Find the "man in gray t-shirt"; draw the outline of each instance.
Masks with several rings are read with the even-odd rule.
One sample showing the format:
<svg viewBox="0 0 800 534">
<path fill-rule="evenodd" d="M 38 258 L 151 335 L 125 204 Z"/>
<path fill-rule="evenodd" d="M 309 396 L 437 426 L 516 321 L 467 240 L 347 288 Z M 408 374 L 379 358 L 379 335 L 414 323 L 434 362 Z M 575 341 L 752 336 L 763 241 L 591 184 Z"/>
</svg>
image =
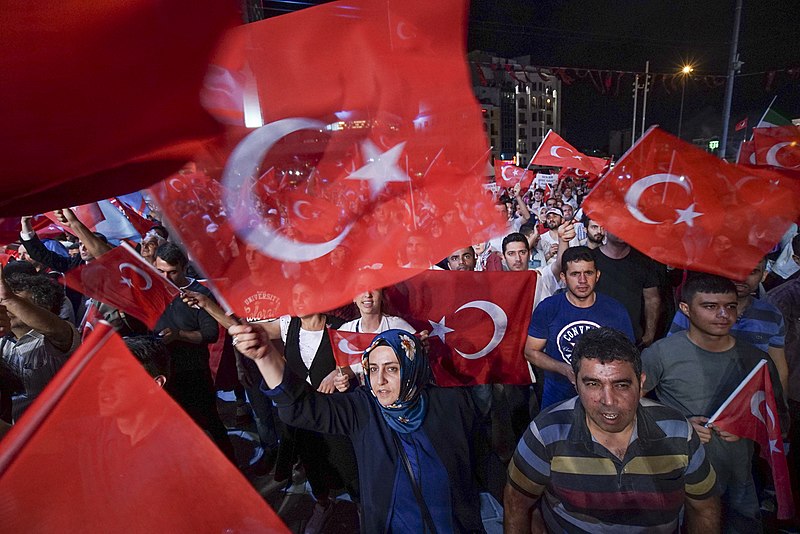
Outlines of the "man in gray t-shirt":
<svg viewBox="0 0 800 534">
<path fill-rule="evenodd" d="M 656 342 L 642 354 L 646 390 L 654 390 L 660 402 L 677 409 L 691 421 L 701 440 L 718 477 L 718 487 L 724 492 L 722 496 L 724 531 L 759 532 L 761 528 L 759 505 L 752 477 L 751 462 L 754 443 L 716 428 L 704 426 L 708 419 L 720 406 L 761 359 L 767 361 L 779 410 L 785 416 L 781 387 L 776 368 L 767 354 L 754 347 L 731 336 L 730 330 L 737 317 L 737 296 L 734 282 L 712 275 L 700 274 L 690 278 L 684 286 L 680 308 L 690 321 L 689 329 Z"/>
</svg>

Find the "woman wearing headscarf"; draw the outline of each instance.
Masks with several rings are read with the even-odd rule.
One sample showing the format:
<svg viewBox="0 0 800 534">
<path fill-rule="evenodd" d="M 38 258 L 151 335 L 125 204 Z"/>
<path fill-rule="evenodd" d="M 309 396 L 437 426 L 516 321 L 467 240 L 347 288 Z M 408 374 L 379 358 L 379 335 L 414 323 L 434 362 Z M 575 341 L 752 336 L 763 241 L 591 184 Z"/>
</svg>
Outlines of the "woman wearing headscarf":
<svg viewBox="0 0 800 534">
<path fill-rule="evenodd" d="M 470 441 L 475 421 L 475 411 L 467 394 L 460 388 L 440 388 L 431 384 L 431 372 L 427 356 L 420 343 L 412 334 L 402 330 L 389 330 L 377 335 L 363 356 L 362 364 L 366 372 L 366 385 L 348 394 L 321 395 L 294 375 L 260 329 L 246 324 L 229 328 L 241 352 L 255 361 L 265 381 L 264 393 L 278 406 L 280 417 L 288 424 L 321 432 L 347 435 L 352 440 L 359 466 L 359 479 L 364 513 L 361 532 L 483 532 L 477 488 L 473 475 L 474 459 Z"/>
</svg>

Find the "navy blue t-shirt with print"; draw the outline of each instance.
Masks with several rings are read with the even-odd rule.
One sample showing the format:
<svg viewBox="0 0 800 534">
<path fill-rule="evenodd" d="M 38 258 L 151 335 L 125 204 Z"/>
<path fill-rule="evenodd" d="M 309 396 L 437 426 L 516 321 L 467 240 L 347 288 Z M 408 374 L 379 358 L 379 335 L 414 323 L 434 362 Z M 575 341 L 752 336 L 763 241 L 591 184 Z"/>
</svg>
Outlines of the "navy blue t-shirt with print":
<svg viewBox="0 0 800 534">
<path fill-rule="evenodd" d="M 610 327 L 620 331 L 634 342 L 634 335 L 629 316 L 623 305 L 616 300 L 600 293 L 596 293 L 596 299 L 593 305 L 587 308 L 579 308 L 570 303 L 565 292 L 544 299 L 534 310 L 528 332 L 529 336 L 547 341 L 544 351 L 551 358 L 571 365 L 572 350 L 580 335 L 587 330 L 603 327 Z M 545 371 L 542 409 L 575 396 L 576 390 L 566 377 L 558 373 Z"/>
</svg>

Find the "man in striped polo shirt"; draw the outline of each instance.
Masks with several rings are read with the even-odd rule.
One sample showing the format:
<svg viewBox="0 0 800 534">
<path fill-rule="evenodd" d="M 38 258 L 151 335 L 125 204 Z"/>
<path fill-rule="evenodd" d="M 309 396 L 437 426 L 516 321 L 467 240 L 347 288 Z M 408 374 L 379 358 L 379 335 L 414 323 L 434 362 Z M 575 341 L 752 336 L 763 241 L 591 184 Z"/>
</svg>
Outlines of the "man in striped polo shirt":
<svg viewBox="0 0 800 534">
<path fill-rule="evenodd" d="M 685 519 L 690 532 L 719 532 L 720 508 L 715 486 L 716 475 L 691 424 L 678 411 L 640 397 L 644 380 L 639 352 L 626 336 L 610 328 L 599 328 L 583 334 L 573 350 L 572 365 L 575 373 L 578 396 L 551 407 L 535 418 L 520 441 L 509 467 L 509 478 L 504 497 L 504 525 L 506 533 L 550 531 L 555 532 L 678 532 L 680 511 L 685 506 Z"/>
</svg>

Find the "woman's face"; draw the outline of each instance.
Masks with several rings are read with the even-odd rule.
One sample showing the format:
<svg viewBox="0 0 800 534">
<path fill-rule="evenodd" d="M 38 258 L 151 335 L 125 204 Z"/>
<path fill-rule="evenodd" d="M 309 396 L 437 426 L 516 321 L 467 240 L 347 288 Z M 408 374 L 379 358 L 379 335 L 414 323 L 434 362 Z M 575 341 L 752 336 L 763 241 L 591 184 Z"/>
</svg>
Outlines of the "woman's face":
<svg viewBox="0 0 800 534">
<path fill-rule="evenodd" d="M 381 314 L 382 298 L 382 289 L 374 289 L 372 290 L 366 291 L 358 295 L 354 301 L 358 308 L 361 314 L 361 316 L 373 314 Z"/>
<path fill-rule="evenodd" d="M 369 353 L 369 377 L 372 390 L 381 405 L 385 407 L 397 402 L 400 392 L 400 365 L 397 357 L 393 349 L 387 346 L 379 346 Z"/>
</svg>

